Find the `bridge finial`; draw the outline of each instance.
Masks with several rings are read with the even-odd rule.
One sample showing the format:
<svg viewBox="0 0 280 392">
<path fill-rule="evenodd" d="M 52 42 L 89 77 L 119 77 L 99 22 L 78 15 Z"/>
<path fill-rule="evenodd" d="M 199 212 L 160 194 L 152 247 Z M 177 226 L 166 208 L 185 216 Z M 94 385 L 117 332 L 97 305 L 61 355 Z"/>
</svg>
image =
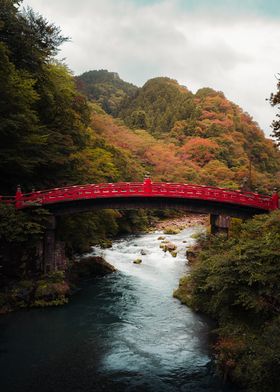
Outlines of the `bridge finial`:
<svg viewBox="0 0 280 392">
<path fill-rule="evenodd" d="M 150 179 L 150 172 L 146 171 L 144 175 L 144 180 L 149 179 Z"/>
<path fill-rule="evenodd" d="M 17 185 L 16 194 L 16 199 L 18 195 L 19 196 L 21 197 L 22 194 L 21 187 L 20 185 Z"/>
<path fill-rule="evenodd" d="M 19 185 L 17 185 L 17 188 L 15 198 L 15 206 L 16 208 L 20 208 L 22 204 L 22 201 L 20 201 L 22 198 L 22 193 L 21 186 Z"/>
<path fill-rule="evenodd" d="M 150 173 L 148 172 L 147 171 L 144 177 L 144 191 L 146 194 L 150 194 L 152 191 L 152 182 L 150 178 Z"/>
</svg>

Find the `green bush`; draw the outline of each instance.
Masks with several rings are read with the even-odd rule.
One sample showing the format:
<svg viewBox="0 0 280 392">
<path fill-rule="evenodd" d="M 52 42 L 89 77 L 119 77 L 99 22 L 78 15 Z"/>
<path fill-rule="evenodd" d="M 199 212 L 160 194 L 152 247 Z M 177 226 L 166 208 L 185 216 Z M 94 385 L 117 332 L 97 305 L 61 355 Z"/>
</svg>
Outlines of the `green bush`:
<svg viewBox="0 0 280 392">
<path fill-rule="evenodd" d="M 277 391 L 280 368 L 280 321 L 279 317 L 280 299 L 280 210 L 268 215 L 260 215 L 244 223 L 236 222 L 238 230 L 233 226 L 231 238 L 227 239 L 223 236 L 210 236 L 201 239 L 203 249 L 200 253 L 197 262 L 194 266 L 189 277 L 181 280 L 180 285 L 174 294 L 179 299 L 196 310 L 204 312 L 217 320 L 219 324 L 217 332 L 219 337 L 215 349 L 218 365 L 225 378 L 229 378 L 245 386 L 251 391 Z"/>
</svg>

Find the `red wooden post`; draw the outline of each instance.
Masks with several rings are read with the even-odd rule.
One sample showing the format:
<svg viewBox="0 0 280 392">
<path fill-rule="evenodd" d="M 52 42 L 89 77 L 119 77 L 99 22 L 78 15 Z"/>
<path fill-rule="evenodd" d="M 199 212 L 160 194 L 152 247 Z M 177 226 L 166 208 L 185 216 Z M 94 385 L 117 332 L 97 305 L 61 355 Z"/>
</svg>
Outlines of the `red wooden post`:
<svg viewBox="0 0 280 392">
<path fill-rule="evenodd" d="M 15 206 L 17 209 L 21 207 L 23 203 L 21 200 L 22 198 L 22 193 L 20 185 L 18 185 L 17 188 L 15 198 Z"/>
<path fill-rule="evenodd" d="M 273 209 L 278 209 L 279 207 L 279 196 L 277 190 L 275 189 L 272 195 L 272 201 Z"/>
<path fill-rule="evenodd" d="M 152 182 L 150 178 L 145 178 L 144 183 L 144 193 L 147 194 L 151 194 L 152 192 Z"/>
</svg>

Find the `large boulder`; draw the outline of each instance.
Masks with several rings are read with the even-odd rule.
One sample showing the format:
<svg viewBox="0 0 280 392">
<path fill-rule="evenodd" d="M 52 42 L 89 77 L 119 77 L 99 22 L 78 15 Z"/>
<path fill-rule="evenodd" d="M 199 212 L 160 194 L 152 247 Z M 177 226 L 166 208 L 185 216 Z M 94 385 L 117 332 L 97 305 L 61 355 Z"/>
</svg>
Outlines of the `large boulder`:
<svg viewBox="0 0 280 392">
<path fill-rule="evenodd" d="M 90 256 L 82 258 L 78 261 L 74 262 L 74 263 L 71 269 L 71 273 L 75 275 L 79 278 L 88 278 L 98 276 L 103 276 L 116 271 L 116 268 L 105 260 L 103 257 L 97 256 Z"/>
<path fill-rule="evenodd" d="M 173 243 L 169 241 L 162 241 L 160 245 L 160 248 L 162 248 L 164 252 L 168 252 L 167 251 L 171 252 L 176 250 L 177 246 Z"/>
<path fill-rule="evenodd" d="M 165 245 L 168 251 L 172 251 L 176 250 L 177 247 L 174 243 L 170 242 Z"/>
<path fill-rule="evenodd" d="M 200 247 L 195 245 L 196 246 L 189 247 L 186 251 L 186 257 L 188 261 L 190 264 L 194 264 L 196 262 L 198 255 L 201 250 L 201 248 Z"/>
</svg>

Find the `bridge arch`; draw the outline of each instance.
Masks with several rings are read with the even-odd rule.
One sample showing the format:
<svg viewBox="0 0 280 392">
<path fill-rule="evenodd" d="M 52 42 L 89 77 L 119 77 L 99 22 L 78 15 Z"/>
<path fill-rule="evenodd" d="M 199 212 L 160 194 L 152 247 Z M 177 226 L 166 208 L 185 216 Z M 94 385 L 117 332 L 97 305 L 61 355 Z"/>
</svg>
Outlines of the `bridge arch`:
<svg viewBox="0 0 280 392">
<path fill-rule="evenodd" d="M 270 196 L 253 193 L 199 185 L 175 183 L 154 183 L 148 178 L 142 183 L 124 183 L 92 184 L 72 186 L 41 191 L 34 191 L 28 194 L 22 194 L 21 189 L 17 189 L 16 196 L 11 198 L 0 197 L 0 201 L 14 204 L 17 209 L 35 208 L 39 206 L 48 209 L 52 214 L 45 234 L 43 263 L 45 271 L 56 269 L 55 250 L 56 243 L 55 239 L 56 217 L 66 215 L 91 211 L 98 209 L 122 209 L 153 208 L 157 209 L 174 208 L 196 213 L 210 214 L 211 227 L 215 230 L 220 217 L 236 217 L 245 219 L 257 214 L 265 213 L 279 208 L 279 198 L 277 192 Z"/>
<path fill-rule="evenodd" d="M 154 183 L 148 178 L 142 183 L 123 183 L 91 184 L 65 187 L 33 192 L 29 194 L 22 194 L 19 187 L 14 200 L 10 199 L 9 202 L 14 202 L 17 209 L 22 209 L 39 206 L 43 206 L 49 210 L 55 215 L 63 215 L 89 211 L 103 208 L 124 209 L 147 208 L 178 208 L 193 212 L 204 213 L 222 214 L 235 217 L 247 218 L 256 214 L 269 212 L 277 208 L 279 203 L 277 192 L 270 196 L 249 192 L 243 192 L 221 188 L 198 185 L 177 183 Z"/>
</svg>

